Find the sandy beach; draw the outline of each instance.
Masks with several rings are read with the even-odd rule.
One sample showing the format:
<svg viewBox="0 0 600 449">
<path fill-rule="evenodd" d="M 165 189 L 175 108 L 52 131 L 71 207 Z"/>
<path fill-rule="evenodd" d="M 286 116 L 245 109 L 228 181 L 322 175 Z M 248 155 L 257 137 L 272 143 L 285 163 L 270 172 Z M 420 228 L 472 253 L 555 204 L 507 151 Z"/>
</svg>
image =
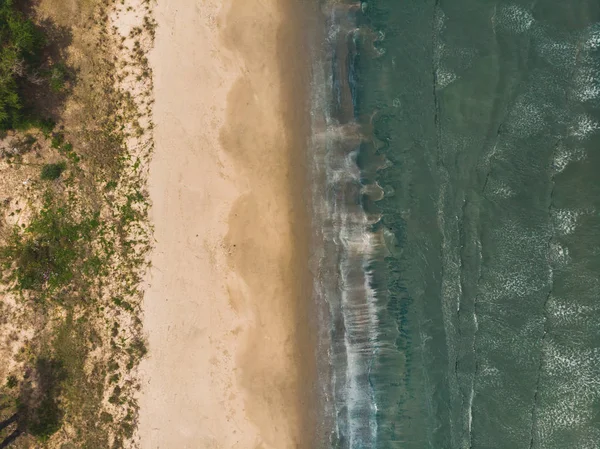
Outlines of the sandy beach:
<svg viewBox="0 0 600 449">
<path fill-rule="evenodd" d="M 311 409 L 314 359 L 309 321 L 310 287 L 307 266 L 307 223 L 303 201 L 305 123 L 301 39 L 296 29 L 301 25 L 299 11 L 290 11 L 282 0 L 158 0 L 155 12 L 158 27 L 151 59 L 155 90 L 155 150 L 149 182 L 156 241 L 144 304 L 144 323 L 149 341 L 149 357 L 141 365 L 142 388 L 140 400 L 139 439 L 141 449 L 228 448 L 310 448 Z M 298 26 L 288 24 L 293 13 Z"/>
</svg>

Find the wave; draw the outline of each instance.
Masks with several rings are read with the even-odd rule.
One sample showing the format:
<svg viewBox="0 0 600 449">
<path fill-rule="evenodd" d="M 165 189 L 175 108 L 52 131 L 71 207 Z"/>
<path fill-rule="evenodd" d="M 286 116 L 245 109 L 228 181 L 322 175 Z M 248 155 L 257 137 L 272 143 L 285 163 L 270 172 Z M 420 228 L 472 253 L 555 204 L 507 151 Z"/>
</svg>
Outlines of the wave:
<svg viewBox="0 0 600 449">
<path fill-rule="evenodd" d="M 326 438 L 330 447 L 356 448 L 377 447 L 377 408 L 371 377 L 371 373 L 378 343 L 378 297 L 373 287 L 371 265 L 383 246 L 382 233 L 372 231 L 380 217 L 367 213 L 362 206 L 362 196 L 371 193 L 376 198 L 382 198 L 383 190 L 375 184 L 363 185 L 357 159 L 361 144 L 366 138 L 363 127 L 355 118 L 356 100 L 356 77 L 353 60 L 356 53 L 355 40 L 358 36 L 374 41 L 383 37 L 356 27 L 356 15 L 362 11 L 360 2 L 350 4 L 330 3 L 323 8 L 326 26 L 324 47 L 317 48 L 314 56 L 312 102 L 311 175 L 313 214 L 315 225 L 315 240 L 313 248 L 314 293 L 322 309 L 320 346 L 323 357 L 321 361 L 321 380 L 324 397 L 322 424 L 325 433 L 329 424 L 332 428 Z"/>
</svg>

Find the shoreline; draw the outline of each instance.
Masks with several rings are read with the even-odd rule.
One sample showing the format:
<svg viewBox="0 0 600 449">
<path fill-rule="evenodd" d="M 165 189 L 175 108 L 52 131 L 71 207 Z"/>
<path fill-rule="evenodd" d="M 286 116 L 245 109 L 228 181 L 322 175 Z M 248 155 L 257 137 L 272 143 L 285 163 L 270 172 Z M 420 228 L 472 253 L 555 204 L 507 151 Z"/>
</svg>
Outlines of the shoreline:
<svg viewBox="0 0 600 449">
<path fill-rule="evenodd" d="M 312 81 L 310 43 L 307 38 L 311 31 L 316 30 L 318 14 L 317 5 L 303 5 L 293 0 L 285 6 L 285 15 L 290 19 L 281 28 L 279 33 L 284 35 L 278 39 L 277 57 L 279 77 L 287 82 L 282 83 L 281 102 L 284 107 L 282 113 L 288 135 L 289 149 L 287 153 L 290 172 L 288 183 L 290 202 L 293 206 L 290 220 L 296 225 L 292 227 L 295 245 L 294 254 L 296 262 L 293 274 L 296 282 L 295 289 L 296 295 L 294 315 L 295 319 L 297 360 L 299 367 L 299 428 L 304 439 L 298 447 L 317 448 L 320 439 L 319 424 L 321 413 L 319 409 L 318 370 L 318 340 L 319 324 L 317 316 L 317 307 L 313 293 L 313 276 L 310 265 L 311 249 L 313 235 L 311 211 L 312 207 L 309 148 L 312 130 L 310 120 L 311 94 L 310 87 Z"/>
<path fill-rule="evenodd" d="M 219 1 L 208 1 L 199 8 L 192 2 L 159 2 L 154 13 L 159 25 L 150 61 L 154 71 L 155 106 L 154 115 L 156 147 L 149 182 L 156 241 L 144 304 L 144 325 L 149 337 L 149 358 L 141 364 L 142 391 L 140 398 L 139 442 L 142 449 L 181 447 L 313 448 L 315 388 L 315 346 L 310 315 L 312 303 L 308 258 L 309 225 L 307 212 L 305 147 L 308 129 L 305 93 L 298 89 L 299 84 L 308 89 L 307 69 L 302 58 L 302 22 L 298 16 L 300 6 L 281 7 L 276 0 L 256 3 L 233 0 L 221 7 Z"/>
</svg>

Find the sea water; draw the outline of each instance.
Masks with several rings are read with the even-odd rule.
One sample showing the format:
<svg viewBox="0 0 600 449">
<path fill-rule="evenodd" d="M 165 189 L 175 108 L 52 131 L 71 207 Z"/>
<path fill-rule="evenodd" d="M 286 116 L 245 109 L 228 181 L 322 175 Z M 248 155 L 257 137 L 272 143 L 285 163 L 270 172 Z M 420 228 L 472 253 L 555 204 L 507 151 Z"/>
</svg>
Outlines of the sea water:
<svg viewBox="0 0 600 449">
<path fill-rule="evenodd" d="M 312 133 L 309 148 L 314 234 L 311 264 L 320 325 L 319 346 L 319 447 L 347 449 L 475 449 L 600 449 L 600 3 L 596 0 L 493 1 L 489 0 L 376 0 L 362 2 L 321 1 L 322 36 L 312 39 Z"/>
</svg>

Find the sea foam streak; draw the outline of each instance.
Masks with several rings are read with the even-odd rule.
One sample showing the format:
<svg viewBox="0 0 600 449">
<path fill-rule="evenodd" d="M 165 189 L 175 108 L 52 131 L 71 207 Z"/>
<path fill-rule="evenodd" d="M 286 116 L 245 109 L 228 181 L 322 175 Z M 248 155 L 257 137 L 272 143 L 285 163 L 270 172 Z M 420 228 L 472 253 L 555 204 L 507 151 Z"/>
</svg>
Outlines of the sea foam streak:
<svg viewBox="0 0 600 449">
<path fill-rule="evenodd" d="M 376 405 L 370 378 L 370 372 L 377 349 L 378 310 L 377 299 L 372 283 L 369 265 L 381 243 L 381 235 L 369 230 L 378 218 L 369 216 L 361 207 L 361 196 L 370 189 L 361 185 L 356 158 L 363 136 L 354 116 L 353 80 L 352 63 L 354 38 L 361 33 L 353 22 L 353 17 L 360 9 L 360 3 L 348 5 L 334 4 L 325 8 L 327 34 L 325 46 L 319 49 L 313 72 L 312 127 L 312 192 L 315 226 L 315 241 L 313 253 L 313 269 L 315 273 L 315 285 L 314 292 L 321 307 L 322 332 L 320 345 L 322 352 L 327 354 L 322 361 L 321 379 L 327 386 L 323 387 L 326 399 L 323 409 L 325 414 L 323 418 L 334 429 L 329 436 L 329 443 L 334 447 L 354 448 L 377 447 Z"/>
</svg>

